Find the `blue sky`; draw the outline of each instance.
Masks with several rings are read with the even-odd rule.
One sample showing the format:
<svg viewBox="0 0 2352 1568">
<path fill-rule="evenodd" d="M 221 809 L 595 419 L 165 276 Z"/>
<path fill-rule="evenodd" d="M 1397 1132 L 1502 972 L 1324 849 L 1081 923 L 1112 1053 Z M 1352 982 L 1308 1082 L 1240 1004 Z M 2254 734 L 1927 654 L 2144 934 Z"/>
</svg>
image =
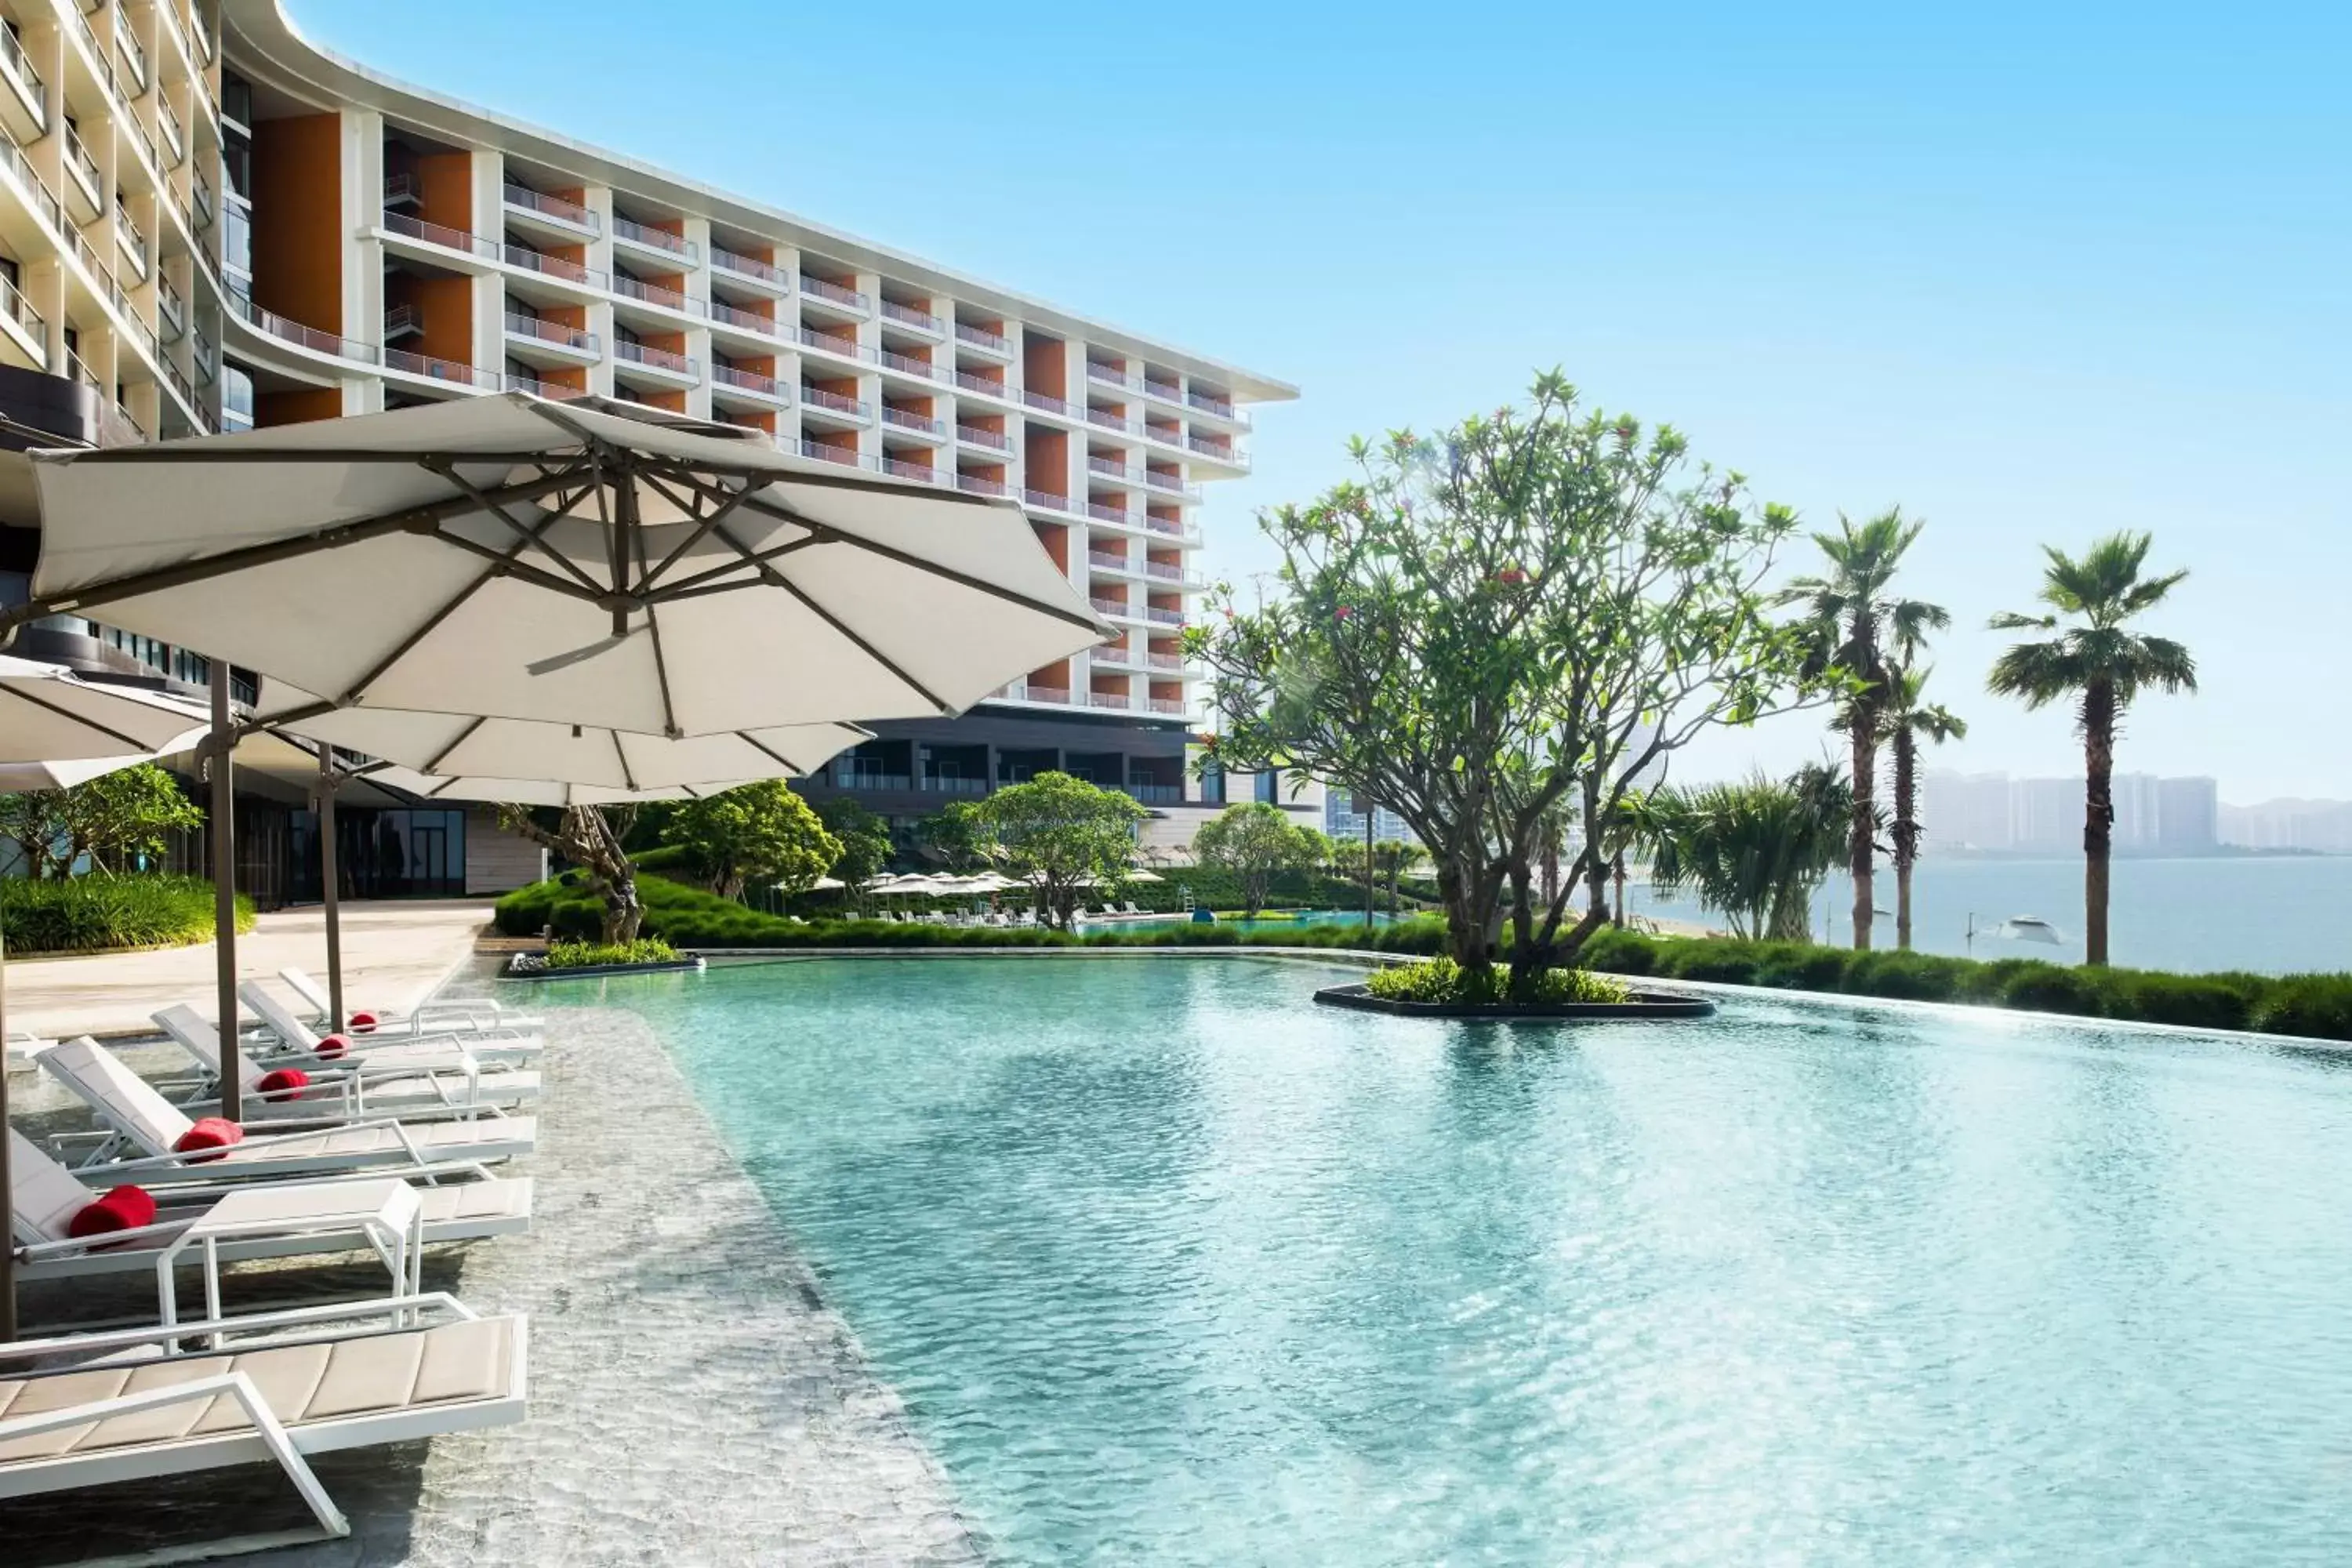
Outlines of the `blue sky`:
<svg viewBox="0 0 2352 1568">
<path fill-rule="evenodd" d="M 1908 585 L 1955 612 L 1937 681 L 1973 730 L 1953 763 L 2029 773 L 2080 771 L 2066 718 L 2023 712 L 1982 693 L 1993 610 L 2028 607 L 2042 541 L 2077 545 L 2116 527 L 2153 530 L 2158 562 L 2193 571 L 2159 628 L 2190 642 L 2202 661 L 2202 696 L 2148 701 L 2128 720 L 2122 766 L 2218 775 L 2225 799 L 2352 793 L 2339 626 L 2352 616 L 2352 7 L 2105 5 L 1759 5 L 1694 0 L 1666 13 L 1629 5 L 895 5 L 882 15 L 715 0 L 664 10 L 593 0 L 289 0 L 306 32 L 383 70 L 589 139 L 1299 385 L 1302 400 L 1261 413 L 1254 478 L 1212 488 L 1210 568 L 1238 580 L 1270 564 L 1250 519 L 1255 506 L 1307 496 L 1340 474 L 1349 433 L 1437 425 L 1517 395 L 1536 366 L 1561 365 L 1596 403 L 1679 425 L 1703 454 L 1822 525 L 1897 503 L 1928 521 Z M 1688 761 L 1693 774 L 1790 764 L 1823 743 L 1811 718 L 1722 738 Z"/>
</svg>

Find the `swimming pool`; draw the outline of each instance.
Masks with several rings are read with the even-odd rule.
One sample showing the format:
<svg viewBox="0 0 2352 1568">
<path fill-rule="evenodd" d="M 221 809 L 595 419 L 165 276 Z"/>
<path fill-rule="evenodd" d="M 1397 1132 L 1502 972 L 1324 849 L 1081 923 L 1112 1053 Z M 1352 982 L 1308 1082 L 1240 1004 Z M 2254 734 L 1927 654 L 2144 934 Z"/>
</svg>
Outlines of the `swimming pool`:
<svg viewBox="0 0 2352 1568">
<path fill-rule="evenodd" d="M 1315 1008 L 1308 994 L 1348 970 L 1245 958 L 809 960 L 604 984 L 595 994 L 651 1021 L 947 1468 L 967 1512 L 1008 1563 L 2347 1562 L 2352 1549 L 2352 1056 L 1993 1017 L 1733 1002 L 1706 1023 L 1517 1026 L 1430 1023 Z"/>
</svg>

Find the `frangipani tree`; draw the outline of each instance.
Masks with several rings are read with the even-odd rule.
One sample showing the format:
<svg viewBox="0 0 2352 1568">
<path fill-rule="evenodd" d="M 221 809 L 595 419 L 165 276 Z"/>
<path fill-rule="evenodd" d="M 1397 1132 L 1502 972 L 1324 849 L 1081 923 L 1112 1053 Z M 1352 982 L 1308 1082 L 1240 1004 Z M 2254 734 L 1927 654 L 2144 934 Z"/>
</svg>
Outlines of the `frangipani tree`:
<svg viewBox="0 0 2352 1568">
<path fill-rule="evenodd" d="M 1787 509 L 1753 503 L 1740 477 L 1693 462 L 1678 432 L 1580 408 L 1576 390 L 1556 373 L 1537 379 L 1528 406 L 1472 419 L 1433 439 L 1402 432 L 1350 447 L 1360 475 L 1312 502 L 1265 512 L 1260 523 L 1281 554 L 1280 595 L 1250 608 L 1221 591 L 1213 625 L 1187 634 L 1192 652 L 1211 668 L 1216 755 L 1234 769 L 1292 768 L 1339 781 L 1403 818 L 1432 857 L 1454 961 L 1471 971 L 1489 966 L 1505 885 L 1526 888 L 1548 818 L 1564 805 L 1582 828 L 1582 845 L 1553 898 L 1515 900 L 1519 984 L 1573 958 L 1607 916 L 1607 825 L 1643 779 L 1704 731 L 1798 706 L 1799 635 L 1773 619 L 1762 585 L 1795 521 Z"/>
<path fill-rule="evenodd" d="M 985 831 L 989 856 L 1008 872 L 1034 885 L 1050 923 L 1066 931 L 1073 923 L 1079 893 L 1091 887 L 1115 890 L 1128 871 L 1135 852 L 1137 829 L 1149 815 L 1129 795 L 1059 772 L 1047 771 L 1022 783 L 1000 788 L 979 803 L 978 820 Z"/>
<path fill-rule="evenodd" d="M 1234 803 L 1198 829 L 1192 846 L 1200 863 L 1225 869 L 1235 878 L 1248 919 L 1255 920 L 1266 905 L 1271 880 L 1277 873 L 1316 865 L 1318 854 L 1328 854 L 1328 846 L 1320 834 L 1293 824 L 1279 806 L 1265 802 Z"/>
</svg>

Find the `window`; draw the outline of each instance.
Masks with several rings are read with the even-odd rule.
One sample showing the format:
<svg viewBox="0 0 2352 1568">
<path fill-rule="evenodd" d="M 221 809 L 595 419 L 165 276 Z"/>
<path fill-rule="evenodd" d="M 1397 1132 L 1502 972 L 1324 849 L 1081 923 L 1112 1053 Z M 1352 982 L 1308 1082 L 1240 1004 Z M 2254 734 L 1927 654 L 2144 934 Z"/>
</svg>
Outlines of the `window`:
<svg viewBox="0 0 2352 1568">
<path fill-rule="evenodd" d="M 1254 775 L 1254 799 L 1260 803 L 1278 805 L 1280 800 L 1279 792 L 1280 774 L 1277 769 L 1270 769 Z"/>
</svg>

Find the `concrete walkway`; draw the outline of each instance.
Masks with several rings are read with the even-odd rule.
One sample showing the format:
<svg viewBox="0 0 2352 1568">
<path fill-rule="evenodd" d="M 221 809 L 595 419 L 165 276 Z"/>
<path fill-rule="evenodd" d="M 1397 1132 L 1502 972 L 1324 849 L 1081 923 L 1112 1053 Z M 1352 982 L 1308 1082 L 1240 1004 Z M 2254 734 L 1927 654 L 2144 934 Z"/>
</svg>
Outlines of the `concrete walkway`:
<svg viewBox="0 0 2352 1568">
<path fill-rule="evenodd" d="M 92 1034 L 154 1033 L 149 1015 L 170 1003 L 186 1000 L 210 1017 L 215 1010 L 215 947 L 207 944 L 137 953 L 74 957 L 7 959 L 7 1027 L 51 1038 Z M 347 1006 L 412 1008 L 472 952 L 474 939 L 490 918 L 487 900 L 345 903 L 341 913 Z M 258 915 L 255 930 L 237 940 L 239 978 L 274 980 L 280 967 L 301 967 L 325 983 L 324 922 L 320 909 L 307 908 Z"/>
</svg>

